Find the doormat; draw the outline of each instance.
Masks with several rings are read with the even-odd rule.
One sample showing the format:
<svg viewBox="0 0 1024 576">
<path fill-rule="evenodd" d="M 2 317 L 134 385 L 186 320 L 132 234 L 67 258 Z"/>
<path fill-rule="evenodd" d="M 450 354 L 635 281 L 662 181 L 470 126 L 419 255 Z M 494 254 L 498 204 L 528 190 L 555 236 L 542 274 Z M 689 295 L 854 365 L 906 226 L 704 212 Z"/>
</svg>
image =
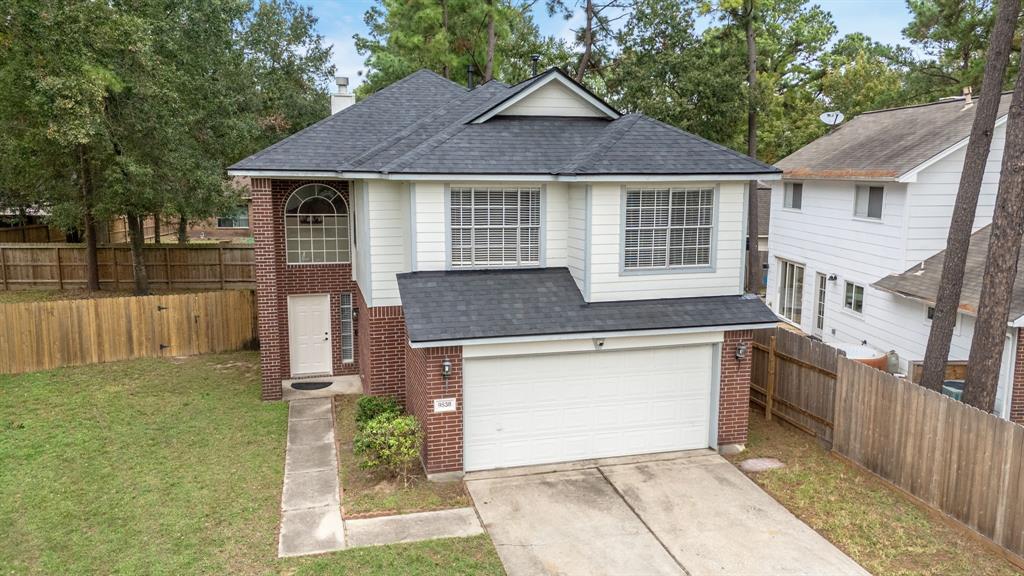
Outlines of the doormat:
<svg viewBox="0 0 1024 576">
<path fill-rule="evenodd" d="M 329 387 L 332 383 L 328 381 L 304 381 L 300 382 L 295 382 L 291 384 L 291 387 L 296 390 L 305 391 L 320 390 Z"/>
</svg>

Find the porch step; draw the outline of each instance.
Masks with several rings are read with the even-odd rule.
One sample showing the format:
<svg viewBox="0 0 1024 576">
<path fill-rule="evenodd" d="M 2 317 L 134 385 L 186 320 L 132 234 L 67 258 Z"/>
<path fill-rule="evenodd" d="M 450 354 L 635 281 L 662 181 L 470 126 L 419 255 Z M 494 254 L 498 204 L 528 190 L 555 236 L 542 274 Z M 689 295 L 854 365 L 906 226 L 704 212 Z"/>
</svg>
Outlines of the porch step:
<svg viewBox="0 0 1024 576">
<path fill-rule="evenodd" d="M 342 376 L 327 376 L 292 379 L 282 381 L 282 397 L 284 401 L 288 401 L 313 398 L 322 398 L 345 394 L 361 394 L 363 390 L 361 379 L 358 375 L 346 375 Z M 314 390 L 300 390 L 293 388 L 291 384 L 304 381 L 331 382 L 330 386 Z"/>
</svg>

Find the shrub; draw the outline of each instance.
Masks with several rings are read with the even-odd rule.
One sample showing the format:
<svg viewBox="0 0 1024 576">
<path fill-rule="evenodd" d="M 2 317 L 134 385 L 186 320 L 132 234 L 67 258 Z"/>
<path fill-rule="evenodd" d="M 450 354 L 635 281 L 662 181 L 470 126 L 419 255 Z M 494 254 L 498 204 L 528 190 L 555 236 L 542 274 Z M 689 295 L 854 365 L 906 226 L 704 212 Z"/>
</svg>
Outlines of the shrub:
<svg viewBox="0 0 1024 576">
<path fill-rule="evenodd" d="M 401 479 L 407 487 L 411 469 L 417 462 L 422 444 L 422 432 L 414 416 L 403 416 L 390 413 L 384 413 L 365 423 L 355 436 L 352 448 L 356 454 L 362 456 L 361 467 L 368 470 L 382 471 L 393 477 Z"/>
<path fill-rule="evenodd" d="M 365 424 L 381 415 L 388 414 L 392 416 L 399 416 L 402 412 L 401 408 L 393 398 L 374 396 L 365 396 L 360 398 L 357 402 L 355 418 L 357 428 L 362 429 Z"/>
</svg>

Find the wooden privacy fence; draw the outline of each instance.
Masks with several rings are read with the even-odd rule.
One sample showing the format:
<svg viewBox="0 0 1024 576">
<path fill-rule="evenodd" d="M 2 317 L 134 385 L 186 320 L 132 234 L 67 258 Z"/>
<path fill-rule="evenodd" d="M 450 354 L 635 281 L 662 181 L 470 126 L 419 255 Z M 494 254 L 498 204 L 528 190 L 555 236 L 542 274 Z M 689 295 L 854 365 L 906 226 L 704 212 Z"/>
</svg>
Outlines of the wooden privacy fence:
<svg viewBox="0 0 1024 576">
<path fill-rule="evenodd" d="M 1024 428 L 882 371 L 848 359 L 832 347 L 781 328 L 755 332 L 750 400 L 765 408 L 766 417 L 778 417 L 815 436 L 831 443 L 833 453 L 874 473 L 921 502 L 940 511 L 1003 548 L 1012 562 L 1024 568 Z"/>
<path fill-rule="evenodd" d="M 198 289 L 253 288 L 255 284 L 254 263 L 253 246 L 221 245 L 147 245 L 143 253 L 149 282 L 154 286 L 169 289 L 181 288 Z M 44 289 L 82 288 L 86 286 L 86 248 L 78 244 L 0 244 L 0 289 L 9 290 L 25 288 Z M 99 247 L 97 254 L 101 287 L 105 289 L 130 290 L 134 282 L 134 273 L 130 248 L 123 245 L 104 245 Z"/>
<path fill-rule="evenodd" d="M 254 346 L 257 335 L 254 291 L 249 290 L 230 290 L 202 293 L 132 297 L 119 297 L 28 303 L 0 304 L 0 373 L 14 373 L 143 357 L 178 356 L 234 350 Z"/>
<path fill-rule="evenodd" d="M 64 242 L 66 237 L 65 233 L 57 229 L 51 228 L 44 224 L 37 224 L 6 228 L 0 228 L 0 243 L 33 243 Z"/>
<path fill-rule="evenodd" d="M 838 354 L 836 349 L 793 332 L 780 328 L 755 331 L 753 347 L 751 383 L 751 400 L 765 409 L 766 418 L 770 419 L 775 416 L 829 443 L 832 441 L 836 370 Z"/>
</svg>

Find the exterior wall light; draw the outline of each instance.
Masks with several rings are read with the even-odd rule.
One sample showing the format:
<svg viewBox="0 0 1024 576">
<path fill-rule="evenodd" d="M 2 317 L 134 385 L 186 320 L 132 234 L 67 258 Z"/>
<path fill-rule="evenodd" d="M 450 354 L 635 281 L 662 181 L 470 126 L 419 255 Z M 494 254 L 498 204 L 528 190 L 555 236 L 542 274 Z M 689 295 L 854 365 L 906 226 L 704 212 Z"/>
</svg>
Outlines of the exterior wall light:
<svg viewBox="0 0 1024 576">
<path fill-rule="evenodd" d="M 748 344 L 745 342 L 740 342 L 736 347 L 734 355 L 736 359 L 741 360 L 746 358 L 748 350 Z"/>
<path fill-rule="evenodd" d="M 827 280 L 831 282 L 835 282 L 838 279 L 836 274 L 833 273 L 828 275 Z"/>
<path fill-rule="evenodd" d="M 446 382 L 450 376 L 452 371 L 452 362 L 447 357 L 442 360 L 441 366 L 441 374 Z"/>
</svg>

